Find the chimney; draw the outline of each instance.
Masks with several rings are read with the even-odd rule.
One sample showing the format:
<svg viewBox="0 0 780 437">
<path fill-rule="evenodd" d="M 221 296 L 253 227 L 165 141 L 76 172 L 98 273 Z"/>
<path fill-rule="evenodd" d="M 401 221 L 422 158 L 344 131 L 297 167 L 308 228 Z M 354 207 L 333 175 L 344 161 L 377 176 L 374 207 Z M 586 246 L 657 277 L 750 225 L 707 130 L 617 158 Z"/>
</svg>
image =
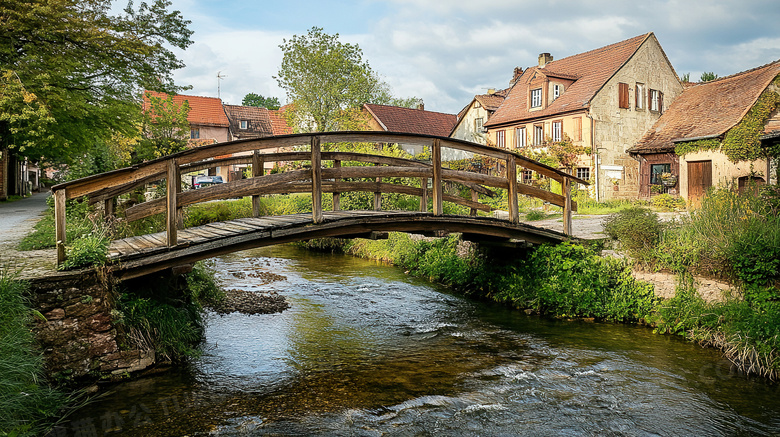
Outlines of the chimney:
<svg viewBox="0 0 780 437">
<path fill-rule="evenodd" d="M 523 69 L 519 67 L 515 67 L 513 73 L 513 77 L 510 81 L 510 87 L 515 85 L 515 84 L 522 74 L 523 73 Z"/>
<path fill-rule="evenodd" d="M 420 110 L 424 110 L 424 102 L 423 104 L 422 102 L 417 105 L 416 109 Z"/>
<path fill-rule="evenodd" d="M 489 88 L 487 92 L 489 94 L 487 95 L 491 95 L 495 94 L 496 90 L 495 88 Z"/>
<path fill-rule="evenodd" d="M 541 53 L 538 58 L 538 64 L 540 68 L 546 67 L 545 66 L 545 65 L 553 60 L 552 54 L 548 53 Z"/>
</svg>

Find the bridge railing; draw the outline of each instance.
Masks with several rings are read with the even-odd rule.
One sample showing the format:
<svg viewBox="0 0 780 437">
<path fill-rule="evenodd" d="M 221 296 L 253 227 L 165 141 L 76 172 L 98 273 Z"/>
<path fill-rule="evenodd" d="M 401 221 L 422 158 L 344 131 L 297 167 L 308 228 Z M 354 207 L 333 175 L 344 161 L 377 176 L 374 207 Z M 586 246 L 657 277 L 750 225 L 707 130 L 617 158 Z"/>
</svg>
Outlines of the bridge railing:
<svg viewBox="0 0 780 437">
<path fill-rule="evenodd" d="M 172 247 L 178 244 L 177 232 L 183 207 L 205 201 L 252 196 L 253 215 L 260 216 L 260 195 L 310 191 L 312 195 L 312 221 L 317 224 L 323 221 L 322 193 L 333 193 L 333 210 L 340 209 L 340 193 L 360 191 L 374 193 L 374 209 L 381 209 L 381 193 L 399 193 L 420 197 L 420 211 L 427 211 L 430 197 L 434 215 L 442 215 L 444 200 L 469 207 L 473 216 L 478 210 L 490 211 L 491 207 L 478 201 L 478 194 L 493 194 L 486 186 L 508 190 L 508 219 L 516 224 L 519 220 L 518 194 L 534 197 L 563 208 L 564 233 L 571 235 L 571 214 L 577 208 L 571 197 L 571 184 L 588 182 L 508 150 L 444 137 L 368 131 L 287 135 L 206 145 L 137 165 L 52 186 L 55 202 L 55 222 L 58 263 L 65 261 L 65 216 L 66 200 L 86 197 L 90 203 L 103 202 L 106 214 L 113 214 L 113 199 L 153 181 L 166 180 L 166 197 L 149 201 L 127 208 L 125 212 L 128 222 L 164 212 L 166 217 L 167 244 Z M 431 162 L 378 155 L 339 151 L 322 151 L 322 144 L 355 142 L 411 145 L 431 148 Z M 236 164 L 252 164 L 252 177 L 190 191 L 182 192 L 181 175 L 213 167 Z M 505 177 L 447 168 L 442 165 L 442 148 L 449 148 L 489 157 L 499 161 L 505 169 Z M 518 182 L 518 166 L 538 173 L 560 183 L 562 187 L 562 195 Z M 265 162 L 285 162 L 310 161 L 310 168 L 265 175 Z M 471 199 L 444 193 L 443 184 L 448 181 L 463 184 L 471 190 Z M 383 182 L 387 178 L 420 178 L 420 187 Z M 348 162 L 370 163 L 374 166 L 342 166 Z M 331 161 L 333 166 L 323 167 L 323 161 Z M 348 179 L 363 179 L 363 181 L 345 181 Z M 305 151 L 284 151 L 294 149 Z M 374 182 L 364 181 L 373 178 Z"/>
</svg>

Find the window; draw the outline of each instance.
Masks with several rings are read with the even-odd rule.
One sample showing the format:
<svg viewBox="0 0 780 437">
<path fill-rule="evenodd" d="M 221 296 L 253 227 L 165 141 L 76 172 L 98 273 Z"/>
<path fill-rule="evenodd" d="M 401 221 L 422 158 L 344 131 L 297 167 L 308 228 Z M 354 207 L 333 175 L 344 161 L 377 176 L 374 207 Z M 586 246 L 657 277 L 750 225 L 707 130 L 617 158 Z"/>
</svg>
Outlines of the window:
<svg viewBox="0 0 780 437">
<path fill-rule="evenodd" d="M 635 93 L 635 109 L 640 110 L 645 108 L 645 86 L 641 83 L 637 83 Z"/>
<path fill-rule="evenodd" d="M 241 120 L 240 123 L 240 129 L 247 129 L 248 127 L 248 121 L 246 120 Z"/>
<path fill-rule="evenodd" d="M 498 147 L 505 147 L 505 130 L 500 130 L 496 132 L 496 143 Z"/>
<path fill-rule="evenodd" d="M 554 84 L 553 87 L 553 100 L 558 99 L 556 98 L 560 97 L 562 90 L 562 86 L 558 84 Z"/>
<path fill-rule="evenodd" d="M 542 105 L 542 90 L 543 89 L 539 88 L 537 89 L 531 90 L 531 106 L 532 108 L 541 107 Z"/>
<path fill-rule="evenodd" d="M 666 163 L 664 164 L 652 164 L 650 167 L 651 171 L 650 178 L 650 183 L 654 185 L 658 185 L 662 184 L 661 174 L 666 173 L 671 173 L 671 164 Z"/>
<path fill-rule="evenodd" d="M 552 141 L 557 142 L 561 141 L 562 137 L 562 121 L 554 121 L 552 124 Z"/>
<path fill-rule="evenodd" d="M 657 112 L 663 112 L 663 93 L 657 90 L 650 89 L 649 92 L 649 110 Z"/>
<path fill-rule="evenodd" d="M 542 145 L 544 141 L 544 129 L 543 125 L 535 125 L 534 128 L 534 132 L 533 145 L 538 146 L 538 145 Z"/>
<path fill-rule="evenodd" d="M 196 129 L 191 129 L 191 139 L 199 139 L 199 129 L 195 128 Z"/>
<path fill-rule="evenodd" d="M 574 128 L 573 132 L 574 138 L 572 138 L 576 141 L 581 141 L 582 139 L 582 117 L 575 117 L 577 118 L 573 118 Z"/>
<path fill-rule="evenodd" d="M 474 127 L 476 132 L 482 132 L 483 126 L 484 121 L 482 117 L 478 117 L 480 118 L 475 118 L 474 123 Z"/>
<path fill-rule="evenodd" d="M 515 134 L 515 138 L 516 148 L 520 149 L 521 148 L 525 148 L 527 145 L 526 127 L 521 127 L 520 128 L 516 128 Z"/>
<path fill-rule="evenodd" d="M 589 180 L 590 178 L 590 168 L 588 167 L 578 167 L 576 170 L 576 177 L 583 180 Z"/>
<path fill-rule="evenodd" d="M 526 184 L 530 184 L 532 183 L 533 171 L 525 169 L 522 172 L 522 182 Z"/>
<path fill-rule="evenodd" d="M 619 93 L 619 108 L 626 109 L 630 108 L 629 101 L 629 88 L 627 83 L 619 83 L 618 89 Z"/>
</svg>

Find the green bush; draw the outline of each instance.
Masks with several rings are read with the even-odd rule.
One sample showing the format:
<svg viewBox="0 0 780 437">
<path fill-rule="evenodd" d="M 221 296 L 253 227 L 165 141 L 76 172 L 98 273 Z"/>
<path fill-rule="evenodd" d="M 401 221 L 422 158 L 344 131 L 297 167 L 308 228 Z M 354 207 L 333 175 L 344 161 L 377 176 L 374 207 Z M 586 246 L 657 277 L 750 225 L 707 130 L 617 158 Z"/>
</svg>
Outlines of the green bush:
<svg viewBox="0 0 780 437">
<path fill-rule="evenodd" d="M 685 209 L 686 203 L 684 199 L 680 197 L 671 195 L 666 193 L 651 197 L 651 205 L 661 209 L 669 210 L 671 211 Z"/>
<path fill-rule="evenodd" d="M 102 235 L 90 234 L 77 239 L 67 248 L 67 257 L 65 262 L 57 268 L 61 270 L 67 270 L 84 267 L 104 265 L 107 258 L 107 252 L 110 242 L 108 238 Z"/>
<path fill-rule="evenodd" d="M 663 226 L 660 222 L 657 214 L 645 208 L 637 207 L 631 207 L 612 214 L 604 220 L 604 232 L 611 238 L 620 242 L 622 246 L 633 258 L 647 263 L 653 259 L 653 251 L 659 240 Z"/>
</svg>

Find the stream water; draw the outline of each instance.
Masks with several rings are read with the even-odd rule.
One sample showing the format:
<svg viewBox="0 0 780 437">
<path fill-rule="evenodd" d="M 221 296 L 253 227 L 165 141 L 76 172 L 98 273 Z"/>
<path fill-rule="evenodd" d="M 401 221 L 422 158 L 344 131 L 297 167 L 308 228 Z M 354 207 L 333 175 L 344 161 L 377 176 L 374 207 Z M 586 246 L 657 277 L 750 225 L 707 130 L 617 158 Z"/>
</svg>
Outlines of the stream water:
<svg viewBox="0 0 780 437">
<path fill-rule="evenodd" d="M 780 435 L 780 388 L 776 384 L 735 374 L 718 353 L 670 336 L 655 335 L 646 327 L 547 320 L 497 306 L 461 298 L 427 282 L 407 276 L 396 268 L 346 256 L 311 253 L 284 245 L 238 253 L 216 259 L 214 264 L 227 287 L 251 290 L 274 289 L 286 297 L 292 308 L 274 315 L 209 314 L 202 356 L 183 369 L 115 385 L 108 395 L 76 412 L 53 434 L 58 436 L 341 435 L 371 436 L 398 435 L 512 436 L 517 435 Z M 282 274 L 286 279 L 260 285 L 257 278 L 240 274 L 255 270 Z"/>
</svg>

